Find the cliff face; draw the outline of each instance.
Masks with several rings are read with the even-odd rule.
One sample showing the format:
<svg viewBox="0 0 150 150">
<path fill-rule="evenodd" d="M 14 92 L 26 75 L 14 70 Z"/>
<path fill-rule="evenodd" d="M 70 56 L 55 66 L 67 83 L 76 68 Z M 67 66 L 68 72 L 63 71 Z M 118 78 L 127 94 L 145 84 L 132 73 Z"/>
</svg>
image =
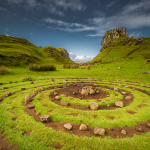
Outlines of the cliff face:
<svg viewBox="0 0 150 150">
<path fill-rule="evenodd" d="M 109 31 L 106 31 L 105 35 L 104 35 L 102 43 L 102 48 L 107 48 L 108 47 L 117 40 L 118 40 L 120 36 L 127 38 L 128 38 L 128 33 L 126 33 L 126 27 L 122 27 L 117 30 L 117 28 L 113 29 Z"/>
</svg>

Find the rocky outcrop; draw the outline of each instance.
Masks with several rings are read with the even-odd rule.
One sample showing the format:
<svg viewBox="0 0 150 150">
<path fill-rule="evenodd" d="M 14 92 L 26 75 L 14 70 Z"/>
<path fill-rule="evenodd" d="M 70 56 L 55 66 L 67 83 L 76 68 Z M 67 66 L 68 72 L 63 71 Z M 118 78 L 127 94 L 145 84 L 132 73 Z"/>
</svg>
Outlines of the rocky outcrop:
<svg viewBox="0 0 150 150">
<path fill-rule="evenodd" d="M 117 39 L 121 36 L 129 38 L 128 37 L 128 33 L 126 33 L 126 27 L 122 27 L 117 30 L 117 28 L 113 29 L 109 31 L 106 31 L 106 32 L 103 38 L 102 44 L 102 48 L 107 48 L 108 47 L 117 40 L 119 40 Z"/>
</svg>

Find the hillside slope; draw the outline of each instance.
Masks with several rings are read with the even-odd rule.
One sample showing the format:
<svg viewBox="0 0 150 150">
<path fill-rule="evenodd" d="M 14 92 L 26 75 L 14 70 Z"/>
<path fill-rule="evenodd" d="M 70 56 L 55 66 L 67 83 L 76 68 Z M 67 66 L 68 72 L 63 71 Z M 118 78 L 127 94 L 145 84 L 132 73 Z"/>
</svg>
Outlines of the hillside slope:
<svg viewBox="0 0 150 150">
<path fill-rule="evenodd" d="M 69 58 L 69 56 L 68 52 L 64 49 L 63 48 L 47 47 L 44 48 L 35 46 L 35 45 L 25 39 L 18 38 L 14 37 L 4 36 L 5 35 L 0 35 L 0 63 L 1 65 L 12 66 L 20 66 L 27 65 L 32 63 L 36 63 L 41 64 L 39 63 L 45 64 L 49 64 L 53 63 L 53 64 L 57 63 L 62 64 L 67 64 L 67 63 L 71 64 L 75 63 Z M 47 50 L 51 49 L 50 50 L 50 51 Z M 52 53 L 49 53 L 50 52 Z"/>
<path fill-rule="evenodd" d="M 121 29 L 113 29 L 109 31 L 106 31 L 105 35 L 104 35 L 102 43 L 102 47 L 99 54 L 89 63 L 99 63 L 97 62 L 104 63 L 109 63 L 113 62 L 126 60 L 131 59 L 139 60 L 144 61 L 149 61 L 150 57 L 150 37 L 142 37 L 138 39 L 134 39 L 133 37 L 128 37 L 128 35 L 126 32 L 126 28 L 124 27 L 119 28 Z"/>
</svg>

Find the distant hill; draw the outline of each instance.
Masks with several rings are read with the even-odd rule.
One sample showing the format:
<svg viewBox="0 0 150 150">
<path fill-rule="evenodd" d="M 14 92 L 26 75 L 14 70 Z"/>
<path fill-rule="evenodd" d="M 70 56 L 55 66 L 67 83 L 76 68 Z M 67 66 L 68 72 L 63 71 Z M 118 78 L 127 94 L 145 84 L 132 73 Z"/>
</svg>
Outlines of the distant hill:
<svg viewBox="0 0 150 150">
<path fill-rule="evenodd" d="M 77 64 L 81 65 L 87 63 L 89 62 L 85 62 L 73 61 Z"/>
<path fill-rule="evenodd" d="M 31 63 L 36 63 L 41 64 L 39 63 L 46 64 L 52 64 L 50 63 L 57 64 L 74 64 L 74 62 L 69 58 L 69 54 L 68 53 L 65 49 L 61 48 L 57 48 L 49 46 L 43 48 L 42 46 L 38 47 L 33 44 L 27 40 L 25 39 L 13 37 L 8 36 L 0 35 L 0 65 L 13 66 L 18 66 L 27 65 Z"/>
<path fill-rule="evenodd" d="M 128 37 L 128 33 L 126 33 L 126 28 L 124 27 L 122 27 L 117 30 L 116 28 L 106 32 L 101 43 L 102 45 L 102 47 L 99 54 L 92 60 L 91 59 L 90 63 L 110 63 L 112 62 L 125 60 L 132 59 L 138 60 L 147 61 L 150 59 L 150 37 L 143 37 L 136 39 L 132 37 Z"/>
</svg>

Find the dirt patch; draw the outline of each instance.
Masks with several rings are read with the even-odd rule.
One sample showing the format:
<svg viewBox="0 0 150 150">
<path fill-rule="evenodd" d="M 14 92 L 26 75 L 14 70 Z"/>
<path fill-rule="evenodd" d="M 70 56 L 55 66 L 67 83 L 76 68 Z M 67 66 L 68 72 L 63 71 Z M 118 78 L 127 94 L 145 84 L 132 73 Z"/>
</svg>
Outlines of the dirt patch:
<svg viewBox="0 0 150 150">
<path fill-rule="evenodd" d="M 128 110 L 126 111 L 130 114 L 135 114 L 136 112 Z"/>
<path fill-rule="evenodd" d="M 85 100 L 87 102 L 88 99 L 95 99 L 95 102 L 101 102 L 100 98 L 103 99 L 101 98 L 106 98 L 108 94 L 106 94 L 108 93 L 102 90 L 98 90 L 101 92 L 93 95 L 88 95 L 83 97 L 80 93 L 81 89 L 85 86 L 95 86 L 92 84 L 87 84 L 89 83 L 81 84 L 77 83 L 77 84 L 75 87 L 74 84 L 69 84 L 69 87 L 64 88 L 62 89 L 56 90 L 54 91 L 60 95 L 64 94 L 68 97 L 71 97 L 78 98 L 83 101 Z M 124 92 L 128 93 L 127 94 L 123 96 L 122 102 L 123 100 L 124 107 L 130 105 L 133 101 L 134 96 L 129 92 L 124 90 L 119 89 L 118 93 Z M 97 110 L 92 110 L 88 107 L 90 106 L 86 106 L 74 104 L 69 104 L 69 106 L 63 106 L 66 107 L 76 109 L 90 111 L 95 111 Z M 108 106 L 99 106 L 98 110 L 113 110 L 117 108 L 119 108 L 120 107 L 116 107 L 115 104 L 111 104 Z M 60 100 L 56 100 L 55 97 L 54 92 L 52 92 L 49 97 L 50 97 L 51 100 L 58 105 L 60 105 Z M 114 89 L 107 86 L 98 85 L 95 87 L 101 87 L 113 90 Z M 133 98 L 130 100 L 125 100 L 126 95 L 127 96 L 131 96 Z M 73 93 L 74 91 L 76 94 L 75 96 Z M 105 103 L 104 101 L 103 103 Z"/>
</svg>

